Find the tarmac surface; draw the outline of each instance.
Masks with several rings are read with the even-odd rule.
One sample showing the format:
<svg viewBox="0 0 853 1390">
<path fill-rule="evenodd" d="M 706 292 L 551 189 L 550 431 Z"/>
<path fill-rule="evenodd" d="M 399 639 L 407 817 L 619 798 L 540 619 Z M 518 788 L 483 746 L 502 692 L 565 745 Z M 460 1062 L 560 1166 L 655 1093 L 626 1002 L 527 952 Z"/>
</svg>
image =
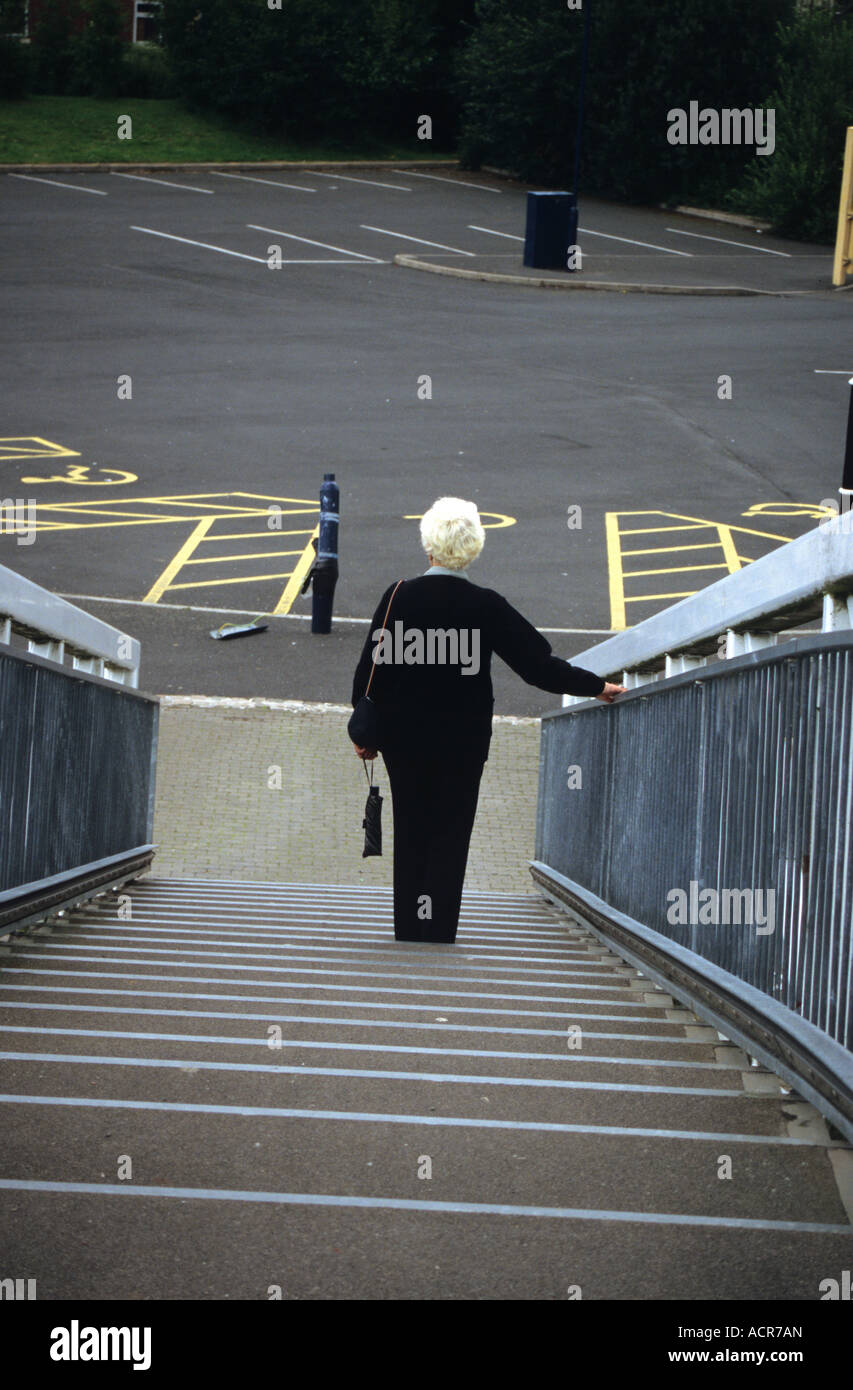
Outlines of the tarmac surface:
<svg viewBox="0 0 853 1390">
<path fill-rule="evenodd" d="M 728 222 L 582 200 L 583 279 L 760 289 L 751 298 L 531 289 L 521 258 L 527 188 L 492 175 L 391 167 L 129 170 L 19 172 L 3 178 L 4 235 L 0 497 L 32 499 L 39 521 L 34 545 L 0 534 L 0 561 L 105 616 L 143 641 L 144 685 L 155 692 L 344 699 L 337 663 L 307 654 L 303 689 L 281 667 L 287 636 L 251 638 L 234 660 L 206 632 L 237 614 L 308 615 L 311 599 L 289 590 L 310 541 L 323 472 L 334 471 L 342 488 L 338 618 L 366 620 L 389 579 L 423 567 L 416 518 L 443 491 L 473 497 L 489 529 L 475 581 L 499 589 L 567 655 L 813 527 L 840 480 L 850 362 L 847 294 L 829 289 L 830 249 L 783 242 Z M 521 277 L 512 285 L 425 273 L 393 263 L 400 255 L 454 270 L 500 265 Z M 506 713 L 540 712 L 516 680 Z M 636 529 L 660 560 L 632 561 Z M 269 527 L 274 506 L 284 508 L 280 530 Z M 281 250 L 281 269 L 269 267 L 270 246 Z M 577 286 L 575 273 L 545 275 Z"/>
</svg>

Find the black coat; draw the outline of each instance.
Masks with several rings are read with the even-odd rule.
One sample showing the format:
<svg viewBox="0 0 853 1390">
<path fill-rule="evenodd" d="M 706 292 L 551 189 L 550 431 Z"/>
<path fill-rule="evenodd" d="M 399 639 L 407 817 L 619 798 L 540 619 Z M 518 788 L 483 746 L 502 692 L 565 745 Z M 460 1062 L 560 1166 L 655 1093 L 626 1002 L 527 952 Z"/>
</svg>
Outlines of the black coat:
<svg viewBox="0 0 853 1390">
<path fill-rule="evenodd" d="M 549 692 L 593 696 L 603 692 L 604 679 L 553 654 L 549 642 L 497 591 L 474 584 L 464 576 L 432 574 L 406 580 L 396 592 L 387 624 L 396 657 L 410 655 L 411 661 L 377 662 L 370 693 L 378 708 L 382 732 L 380 746 L 404 749 L 414 739 L 434 745 L 437 757 L 462 748 L 479 749 L 487 758 L 494 701 L 490 670 L 492 653 L 496 653 L 527 683 Z M 378 604 L 353 679 L 352 706 L 366 693 L 376 643 L 373 634 L 379 632 L 395 584 L 389 585 Z M 461 633 L 454 662 L 454 638 L 444 639 L 441 633 Z M 426 633 L 437 634 L 432 650 L 433 662 L 422 658 L 431 654 Z"/>
</svg>

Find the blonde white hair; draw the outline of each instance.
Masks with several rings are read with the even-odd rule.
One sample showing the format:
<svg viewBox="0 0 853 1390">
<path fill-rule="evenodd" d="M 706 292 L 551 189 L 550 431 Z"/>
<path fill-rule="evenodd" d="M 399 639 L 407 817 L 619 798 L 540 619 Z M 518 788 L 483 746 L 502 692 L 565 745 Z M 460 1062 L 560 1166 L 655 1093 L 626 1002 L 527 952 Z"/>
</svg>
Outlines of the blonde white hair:
<svg viewBox="0 0 853 1390">
<path fill-rule="evenodd" d="M 475 504 L 457 497 L 440 497 L 420 520 L 420 533 L 424 550 L 440 565 L 450 569 L 461 570 L 473 561 L 482 551 L 485 539 L 485 533 Z"/>
</svg>

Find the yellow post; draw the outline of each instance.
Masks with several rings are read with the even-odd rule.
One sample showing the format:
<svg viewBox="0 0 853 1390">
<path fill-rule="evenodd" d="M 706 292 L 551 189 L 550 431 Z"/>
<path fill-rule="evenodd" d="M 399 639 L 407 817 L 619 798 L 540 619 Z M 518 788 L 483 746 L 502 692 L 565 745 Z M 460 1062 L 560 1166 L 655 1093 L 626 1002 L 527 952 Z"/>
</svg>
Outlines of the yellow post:
<svg viewBox="0 0 853 1390">
<path fill-rule="evenodd" d="M 847 277 L 853 272 L 853 258 L 851 258 L 851 234 L 853 234 L 853 126 L 847 128 L 843 173 L 840 199 L 832 282 L 834 286 L 844 285 Z"/>
</svg>

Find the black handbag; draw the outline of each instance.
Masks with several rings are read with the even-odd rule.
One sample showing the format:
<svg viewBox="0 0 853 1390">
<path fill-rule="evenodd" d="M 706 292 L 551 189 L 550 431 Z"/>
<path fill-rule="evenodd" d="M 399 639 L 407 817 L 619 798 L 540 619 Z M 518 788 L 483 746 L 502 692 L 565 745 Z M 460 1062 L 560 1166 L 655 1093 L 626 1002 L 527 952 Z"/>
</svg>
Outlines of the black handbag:
<svg viewBox="0 0 853 1390">
<path fill-rule="evenodd" d="M 376 664 L 374 659 L 365 694 L 358 701 L 348 722 L 347 731 L 354 744 L 371 750 L 377 750 L 380 736 L 379 712 L 376 703 L 370 698 L 369 693 L 375 671 Z M 404 581 L 400 579 L 391 595 L 381 630 L 386 628 L 392 602 L 397 590 Z"/>
</svg>

